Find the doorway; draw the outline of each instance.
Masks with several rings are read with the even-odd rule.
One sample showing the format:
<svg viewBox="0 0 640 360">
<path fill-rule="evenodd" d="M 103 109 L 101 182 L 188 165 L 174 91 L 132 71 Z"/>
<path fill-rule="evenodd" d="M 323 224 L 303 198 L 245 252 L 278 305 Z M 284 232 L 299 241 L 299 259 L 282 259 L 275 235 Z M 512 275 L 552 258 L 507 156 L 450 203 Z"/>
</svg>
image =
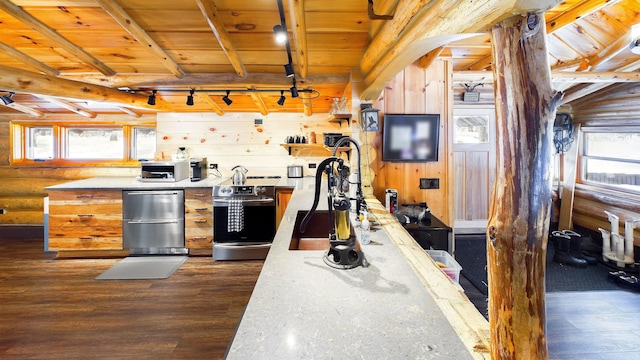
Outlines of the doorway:
<svg viewBox="0 0 640 360">
<path fill-rule="evenodd" d="M 495 134 L 495 111 L 493 107 L 486 107 L 482 108 L 461 108 L 453 110 L 453 157 L 454 179 L 454 233 L 459 234 L 485 234 L 488 220 L 491 192 L 495 178 L 496 155 Z"/>
</svg>

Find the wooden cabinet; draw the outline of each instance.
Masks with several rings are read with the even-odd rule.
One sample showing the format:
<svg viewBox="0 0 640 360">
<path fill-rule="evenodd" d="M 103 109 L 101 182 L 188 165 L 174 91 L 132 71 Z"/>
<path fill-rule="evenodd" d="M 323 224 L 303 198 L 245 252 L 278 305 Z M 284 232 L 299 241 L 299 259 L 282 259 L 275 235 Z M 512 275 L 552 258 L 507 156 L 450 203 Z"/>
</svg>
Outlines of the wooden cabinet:
<svg viewBox="0 0 640 360">
<path fill-rule="evenodd" d="M 293 193 L 293 189 L 289 188 L 279 188 L 276 192 L 276 229 L 279 227 L 282 217 L 284 214 L 288 205 L 288 203 Z"/>
<path fill-rule="evenodd" d="M 185 191 L 185 247 L 192 249 L 211 249 L 213 238 L 213 215 L 212 192 L 212 188 L 187 188 Z"/>
<path fill-rule="evenodd" d="M 122 190 L 49 190 L 49 250 L 123 250 L 122 229 Z"/>
</svg>

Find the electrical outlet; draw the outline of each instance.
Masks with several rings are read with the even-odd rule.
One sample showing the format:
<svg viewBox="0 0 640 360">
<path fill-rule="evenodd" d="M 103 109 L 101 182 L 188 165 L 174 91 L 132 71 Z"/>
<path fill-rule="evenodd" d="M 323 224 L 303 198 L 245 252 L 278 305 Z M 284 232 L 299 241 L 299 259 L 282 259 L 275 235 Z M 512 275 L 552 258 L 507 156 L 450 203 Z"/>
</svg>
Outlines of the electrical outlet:
<svg viewBox="0 0 640 360">
<path fill-rule="evenodd" d="M 254 125 L 261 125 L 263 124 L 263 120 L 261 119 L 254 119 Z"/>
<path fill-rule="evenodd" d="M 216 169 L 218 168 L 218 164 L 212 163 L 213 164 L 209 164 L 209 169 Z"/>
<path fill-rule="evenodd" d="M 437 178 L 420 178 L 420 189 L 439 189 L 439 179 Z"/>
<path fill-rule="evenodd" d="M 315 169 L 316 167 L 316 163 L 308 163 L 308 168 L 311 169 Z"/>
</svg>

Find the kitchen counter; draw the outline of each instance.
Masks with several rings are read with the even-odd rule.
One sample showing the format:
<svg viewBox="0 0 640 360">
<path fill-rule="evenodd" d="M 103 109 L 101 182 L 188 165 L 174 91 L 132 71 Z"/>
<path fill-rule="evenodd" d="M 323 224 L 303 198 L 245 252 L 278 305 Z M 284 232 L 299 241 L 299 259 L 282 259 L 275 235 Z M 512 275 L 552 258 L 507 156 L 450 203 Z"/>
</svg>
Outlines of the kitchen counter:
<svg viewBox="0 0 640 360">
<path fill-rule="evenodd" d="M 374 217 L 370 244 L 362 247 L 370 266 L 347 270 L 334 269 L 322 262 L 323 250 L 288 250 L 297 211 L 311 209 L 314 195 L 313 178 L 298 179 L 283 179 L 279 185 L 291 187 L 295 189 L 257 283 L 228 351 L 227 359 L 257 359 L 261 358 L 300 359 L 360 358 L 365 359 L 423 359 L 427 358 L 458 359 L 488 358 L 487 348 L 488 324 L 462 292 L 438 267 L 376 199 L 367 199 L 370 211 Z M 318 209 L 326 209 L 326 191 L 322 191 Z M 359 237 L 359 227 L 354 229 Z"/>
<path fill-rule="evenodd" d="M 74 181 L 48 187 L 44 188 L 47 190 L 64 190 L 95 189 L 105 190 L 114 189 L 131 190 L 142 189 L 178 189 L 193 188 L 212 187 L 219 184 L 229 178 L 213 177 L 211 176 L 198 182 L 191 182 L 189 178 L 175 182 L 142 182 L 136 177 L 96 177 Z"/>
</svg>

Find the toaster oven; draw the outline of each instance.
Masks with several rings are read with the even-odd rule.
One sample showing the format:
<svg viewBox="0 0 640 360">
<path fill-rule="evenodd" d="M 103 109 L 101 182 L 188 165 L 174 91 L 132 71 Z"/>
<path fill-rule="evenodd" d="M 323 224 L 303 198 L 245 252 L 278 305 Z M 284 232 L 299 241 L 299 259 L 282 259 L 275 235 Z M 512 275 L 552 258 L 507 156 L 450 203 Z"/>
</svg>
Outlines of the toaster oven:
<svg viewBox="0 0 640 360">
<path fill-rule="evenodd" d="M 171 161 L 167 162 L 159 161 L 146 161 L 141 163 L 141 170 L 140 181 L 147 182 L 177 182 L 188 178 L 190 165 L 188 160 L 182 160 L 180 161 Z"/>
</svg>

